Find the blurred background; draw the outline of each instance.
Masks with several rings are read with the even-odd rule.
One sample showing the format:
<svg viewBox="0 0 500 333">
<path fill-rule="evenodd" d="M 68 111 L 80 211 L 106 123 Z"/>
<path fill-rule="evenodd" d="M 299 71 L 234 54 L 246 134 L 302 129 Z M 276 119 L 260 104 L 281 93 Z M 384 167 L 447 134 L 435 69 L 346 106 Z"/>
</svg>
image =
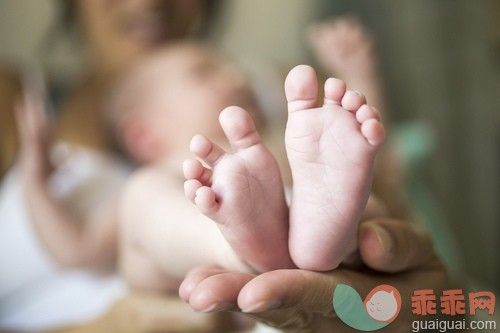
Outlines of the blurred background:
<svg viewBox="0 0 500 333">
<path fill-rule="evenodd" d="M 463 266 L 465 278 L 474 283 L 476 290 L 499 289 L 500 273 L 500 156 L 500 0 L 424 0 L 420 1 L 402 0 L 357 1 L 348 0 L 231 0 L 223 3 L 220 19 L 211 40 L 250 71 L 261 72 L 268 68 L 284 72 L 298 63 L 315 63 L 305 42 L 305 32 L 310 22 L 349 14 L 357 16 L 373 35 L 376 41 L 389 118 L 393 123 L 393 135 L 400 139 L 404 157 L 408 166 L 407 185 L 411 201 L 434 236 L 436 245 L 455 266 Z M 55 0 L 0 0 L 0 63 L 18 69 L 41 65 L 45 71 L 61 82 L 69 82 L 78 74 L 82 58 L 82 51 L 69 41 L 61 40 L 48 49 L 44 44 L 57 10 Z M 455 244 L 445 239 L 449 236 L 455 239 Z"/>
</svg>

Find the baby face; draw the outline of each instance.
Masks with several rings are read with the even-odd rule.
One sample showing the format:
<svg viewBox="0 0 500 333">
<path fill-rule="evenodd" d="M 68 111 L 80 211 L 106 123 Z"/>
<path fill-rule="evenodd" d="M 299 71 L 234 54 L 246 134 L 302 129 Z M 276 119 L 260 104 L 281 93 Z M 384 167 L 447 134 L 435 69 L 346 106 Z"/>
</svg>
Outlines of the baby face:
<svg viewBox="0 0 500 333">
<path fill-rule="evenodd" d="M 255 100 L 245 77 L 241 71 L 200 46 L 189 44 L 184 44 L 166 50 L 162 58 L 161 54 L 154 60 L 156 64 L 150 68 L 154 77 L 147 81 L 147 90 L 142 112 L 147 112 L 154 126 L 159 127 L 157 132 L 164 136 L 163 140 L 169 144 L 173 150 L 177 146 L 187 147 L 190 139 L 194 134 L 202 134 L 216 141 L 223 136 L 218 121 L 219 113 L 226 107 L 232 105 L 241 106 L 251 113 L 256 111 Z"/>
</svg>

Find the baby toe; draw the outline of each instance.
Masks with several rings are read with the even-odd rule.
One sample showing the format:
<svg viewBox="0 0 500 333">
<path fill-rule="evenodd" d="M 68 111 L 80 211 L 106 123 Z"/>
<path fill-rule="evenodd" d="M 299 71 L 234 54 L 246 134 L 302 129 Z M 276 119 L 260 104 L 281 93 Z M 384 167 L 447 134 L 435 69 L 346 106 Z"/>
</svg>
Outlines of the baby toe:
<svg viewBox="0 0 500 333">
<path fill-rule="evenodd" d="M 348 90 L 344 95 L 341 102 L 342 107 L 347 110 L 353 112 L 357 111 L 362 105 L 366 103 L 366 99 L 364 95 L 361 93 L 357 91 Z"/>
<path fill-rule="evenodd" d="M 375 108 L 366 104 L 365 104 L 360 107 L 356 113 L 356 118 L 358 122 L 362 123 L 370 119 L 377 119 L 375 120 L 381 121 L 381 116 L 379 111 Z"/>
<path fill-rule="evenodd" d="M 370 119 L 362 123 L 361 128 L 361 132 L 370 145 L 377 147 L 381 145 L 385 139 L 385 129 L 382 123 L 375 119 Z"/>
<path fill-rule="evenodd" d="M 339 79 L 335 78 L 329 78 L 325 83 L 325 88 L 324 86 L 325 91 L 324 104 L 327 105 L 331 104 L 336 105 L 341 105 L 342 99 L 346 91 L 346 86 L 345 82 Z"/>
</svg>

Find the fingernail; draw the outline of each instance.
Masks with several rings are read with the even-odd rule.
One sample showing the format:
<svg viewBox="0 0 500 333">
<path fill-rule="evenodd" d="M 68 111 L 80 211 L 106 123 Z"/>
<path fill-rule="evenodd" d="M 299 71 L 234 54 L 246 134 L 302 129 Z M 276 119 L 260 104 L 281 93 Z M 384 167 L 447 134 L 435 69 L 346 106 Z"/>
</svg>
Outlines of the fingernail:
<svg viewBox="0 0 500 333">
<path fill-rule="evenodd" d="M 279 300 L 270 300 L 266 301 L 263 301 L 256 304 L 252 306 L 242 309 L 242 312 L 247 313 L 258 313 L 279 308 L 282 304 L 283 303 Z"/>
<path fill-rule="evenodd" d="M 374 228 L 376 236 L 380 243 L 384 252 L 384 253 L 389 254 L 393 252 L 394 245 L 392 236 L 390 234 L 385 228 L 381 227 L 376 227 Z"/>
<path fill-rule="evenodd" d="M 214 303 L 202 310 L 200 310 L 200 312 L 205 313 L 209 313 L 225 311 L 233 309 L 237 308 L 236 307 L 233 303 L 225 302 L 217 302 L 219 303 Z"/>
</svg>

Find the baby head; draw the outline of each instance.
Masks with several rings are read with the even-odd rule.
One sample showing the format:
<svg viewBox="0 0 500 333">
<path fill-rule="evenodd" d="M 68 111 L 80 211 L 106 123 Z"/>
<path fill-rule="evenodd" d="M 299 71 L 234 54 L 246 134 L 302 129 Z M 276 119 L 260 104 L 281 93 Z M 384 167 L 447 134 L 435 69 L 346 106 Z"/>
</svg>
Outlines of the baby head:
<svg viewBox="0 0 500 333">
<path fill-rule="evenodd" d="M 256 122 L 258 117 L 257 104 L 246 77 L 241 71 L 209 49 L 195 42 L 183 42 L 170 45 L 137 64 L 118 84 L 112 95 L 108 110 L 119 140 L 131 156 L 141 163 L 152 163 L 166 160 L 180 154 L 182 159 L 187 153 L 191 137 L 196 134 L 202 134 L 217 142 L 223 142 L 224 135 L 218 122 L 219 113 L 227 106 L 234 105 L 242 107 L 252 114 Z"/>
</svg>

